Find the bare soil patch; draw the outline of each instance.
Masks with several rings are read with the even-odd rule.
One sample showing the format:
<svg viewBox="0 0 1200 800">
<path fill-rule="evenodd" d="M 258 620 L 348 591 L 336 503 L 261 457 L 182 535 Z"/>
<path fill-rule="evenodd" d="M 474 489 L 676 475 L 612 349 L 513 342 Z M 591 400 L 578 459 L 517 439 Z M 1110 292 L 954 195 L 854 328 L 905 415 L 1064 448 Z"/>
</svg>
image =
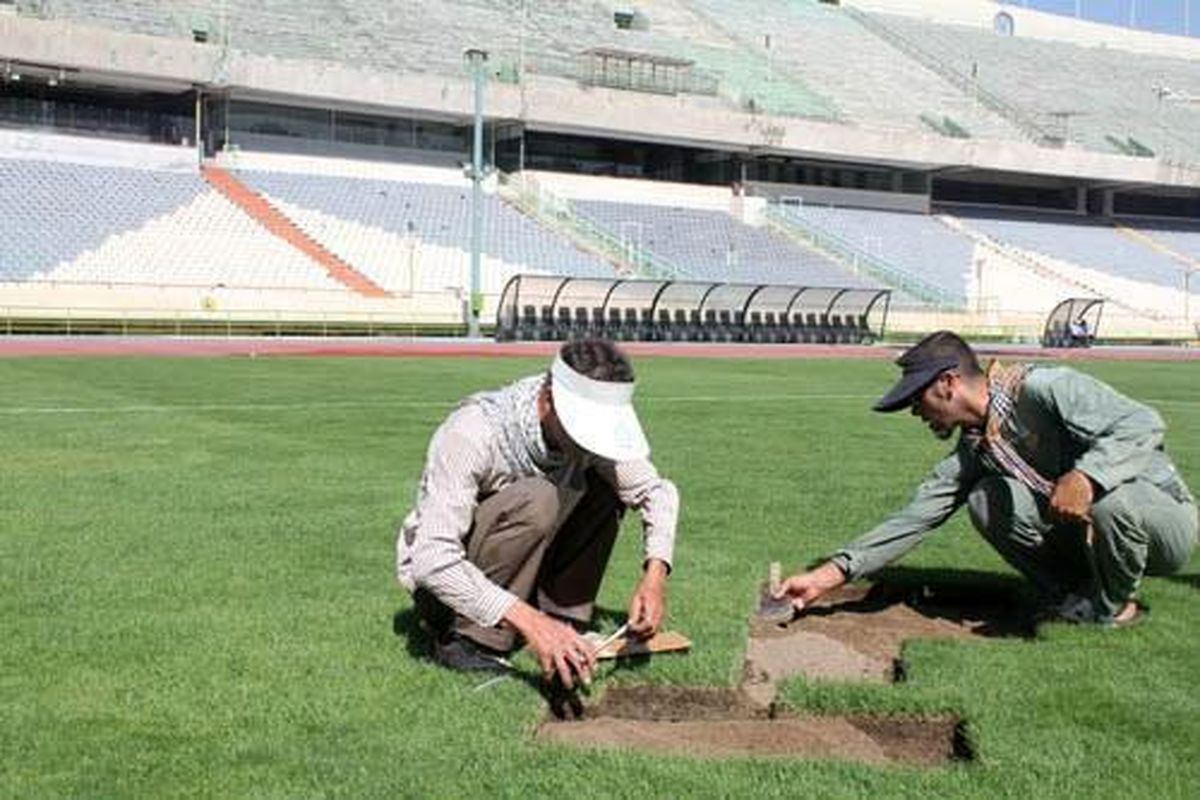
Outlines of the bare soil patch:
<svg viewBox="0 0 1200 800">
<path fill-rule="evenodd" d="M 735 688 L 654 687 L 615 687 L 608 689 L 600 703 L 580 709 L 573 721 L 548 720 L 537 730 L 537 739 L 581 746 L 631 749 L 703 757 L 736 757 L 755 756 L 849 760 L 870 763 L 900 763 L 930 766 L 974 758 L 962 722 L 957 716 L 909 717 L 861 715 L 823 716 L 790 713 L 774 702 L 778 682 L 799 675 L 814 679 L 887 682 L 905 677 L 902 647 L 908 639 L 942 637 L 1032 636 L 1032 622 L 1018 597 L 1004 590 L 968 584 L 937 588 L 924 585 L 858 585 L 844 586 L 789 622 L 761 616 L 752 620 L 741 684 Z"/>
<path fill-rule="evenodd" d="M 971 757 L 960 719 L 950 716 L 923 718 L 858 715 L 844 716 L 793 715 L 763 708 L 735 689 L 695 689 L 683 687 L 610 688 L 601 704 L 589 708 L 587 718 L 571 722 L 547 721 L 536 731 L 538 740 L 588 747 L 624 749 L 706 758 L 751 757 L 775 757 L 846 760 L 876 764 L 897 763 L 932 766 Z"/>
</svg>

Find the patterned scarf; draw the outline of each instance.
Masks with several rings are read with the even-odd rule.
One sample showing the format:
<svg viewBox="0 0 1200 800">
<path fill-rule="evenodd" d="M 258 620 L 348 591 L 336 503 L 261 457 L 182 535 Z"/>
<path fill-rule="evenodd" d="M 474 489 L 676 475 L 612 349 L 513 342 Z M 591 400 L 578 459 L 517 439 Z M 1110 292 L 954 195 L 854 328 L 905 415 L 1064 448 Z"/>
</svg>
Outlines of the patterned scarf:
<svg viewBox="0 0 1200 800">
<path fill-rule="evenodd" d="M 496 431 L 501 455 L 512 473 L 521 476 L 532 476 L 546 474 L 559 465 L 561 457 L 547 448 L 543 435 L 538 410 L 538 396 L 547 378 L 542 374 L 525 378 L 497 390 L 477 393 L 463 401 L 463 405 L 478 404 L 490 426 Z"/>
<path fill-rule="evenodd" d="M 1015 448 L 1004 436 L 1004 431 L 1014 413 L 1029 367 L 1023 363 L 1005 367 L 1000 365 L 998 361 L 993 361 L 988 370 L 989 390 L 988 416 L 982 435 L 977 433 L 973 435 L 977 449 L 984 461 L 997 471 L 1018 480 L 1036 494 L 1049 498 L 1054 490 L 1054 484 L 1044 477 L 1019 454 Z"/>
</svg>

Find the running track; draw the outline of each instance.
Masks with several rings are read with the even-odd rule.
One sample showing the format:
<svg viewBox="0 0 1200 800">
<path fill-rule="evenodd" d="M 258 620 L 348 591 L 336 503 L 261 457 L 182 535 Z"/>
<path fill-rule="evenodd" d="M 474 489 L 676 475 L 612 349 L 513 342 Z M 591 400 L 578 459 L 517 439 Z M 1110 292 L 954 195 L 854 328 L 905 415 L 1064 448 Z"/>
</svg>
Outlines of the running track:
<svg viewBox="0 0 1200 800">
<path fill-rule="evenodd" d="M 560 342 L 520 342 L 498 343 L 489 340 L 437 339 L 271 338 L 80 337 L 14 337 L 0 339 L 0 357 L 125 356 L 170 357 L 451 357 L 474 358 L 525 356 L 548 357 L 558 349 Z M 903 348 L 899 346 L 875 346 L 795 344 L 732 344 L 629 342 L 620 344 L 630 355 L 708 358 L 858 358 L 891 359 Z M 976 348 L 981 355 L 999 355 L 1009 358 L 1051 358 L 1065 360 L 1099 360 L 1189 361 L 1200 360 L 1200 347 L 1097 347 L 1089 349 L 1049 349 L 1027 346 L 983 345 Z"/>
</svg>

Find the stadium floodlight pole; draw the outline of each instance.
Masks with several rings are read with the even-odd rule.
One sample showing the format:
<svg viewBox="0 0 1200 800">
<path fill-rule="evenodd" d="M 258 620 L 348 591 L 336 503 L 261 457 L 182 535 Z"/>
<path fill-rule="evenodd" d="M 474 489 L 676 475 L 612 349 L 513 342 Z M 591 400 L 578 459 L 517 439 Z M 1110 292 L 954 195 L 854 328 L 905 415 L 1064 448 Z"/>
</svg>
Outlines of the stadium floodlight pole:
<svg viewBox="0 0 1200 800">
<path fill-rule="evenodd" d="M 483 119 L 484 65 L 488 57 L 487 51 L 471 47 L 465 54 L 472 69 L 474 88 L 474 120 L 472 166 L 471 170 L 472 184 L 471 249 L 470 292 L 468 319 L 468 337 L 477 339 L 480 335 L 479 323 L 482 307 L 481 274 L 482 196 L 483 164 Z"/>
<path fill-rule="evenodd" d="M 204 123 L 203 116 L 204 100 L 203 89 L 197 87 L 195 95 L 194 120 L 194 142 L 197 158 L 197 163 L 203 164 L 205 156 L 205 150 L 203 138 L 203 127 Z"/>
<path fill-rule="evenodd" d="M 519 27 L 517 74 L 516 78 L 518 85 L 523 86 L 524 82 L 525 64 L 525 42 L 526 30 L 528 22 L 528 7 L 527 0 L 521 0 L 519 11 L 520 16 Z"/>
</svg>

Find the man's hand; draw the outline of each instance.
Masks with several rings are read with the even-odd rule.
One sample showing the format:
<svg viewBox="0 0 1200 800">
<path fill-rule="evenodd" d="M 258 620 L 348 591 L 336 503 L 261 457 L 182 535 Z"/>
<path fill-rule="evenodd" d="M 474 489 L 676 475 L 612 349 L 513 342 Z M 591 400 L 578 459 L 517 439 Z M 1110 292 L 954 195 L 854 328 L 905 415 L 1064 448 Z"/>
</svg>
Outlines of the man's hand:
<svg viewBox="0 0 1200 800">
<path fill-rule="evenodd" d="M 832 562 L 827 562 L 816 569 L 789 577 L 782 584 L 775 598 L 790 597 L 795 608 L 799 611 L 803 610 L 822 595 L 846 583 L 846 576 L 838 566 Z"/>
<path fill-rule="evenodd" d="M 524 602 L 518 600 L 504 617 L 519 632 L 539 660 L 545 678 L 551 681 L 556 674 L 567 689 L 574 688 L 576 674 L 584 685 L 590 685 L 595 661 L 595 654 L 591 645 L 569 625 L 554 619 Z"/>
<path fill-rule="evenodd" d="M 1061 476 L 1057 482 L 1050 500 L 1050 511 L 1055 518 L 1064 522 L 1085 523 L 1090 521 L 1094 493 L 1091 481 L 1085 473 L 1074 469 Z"/>
<path fill-rule="evenodd" d="M 659 629 L 665 616 L 666 608 L 666 582 L 668 571 L 665 563 L 657 559 L 650 559 L 647 563 L 644 575 L 631 599 L 628 616 L 629 629 L 636 636 L 643 639 L 653 636 Z"/>
</svg>

